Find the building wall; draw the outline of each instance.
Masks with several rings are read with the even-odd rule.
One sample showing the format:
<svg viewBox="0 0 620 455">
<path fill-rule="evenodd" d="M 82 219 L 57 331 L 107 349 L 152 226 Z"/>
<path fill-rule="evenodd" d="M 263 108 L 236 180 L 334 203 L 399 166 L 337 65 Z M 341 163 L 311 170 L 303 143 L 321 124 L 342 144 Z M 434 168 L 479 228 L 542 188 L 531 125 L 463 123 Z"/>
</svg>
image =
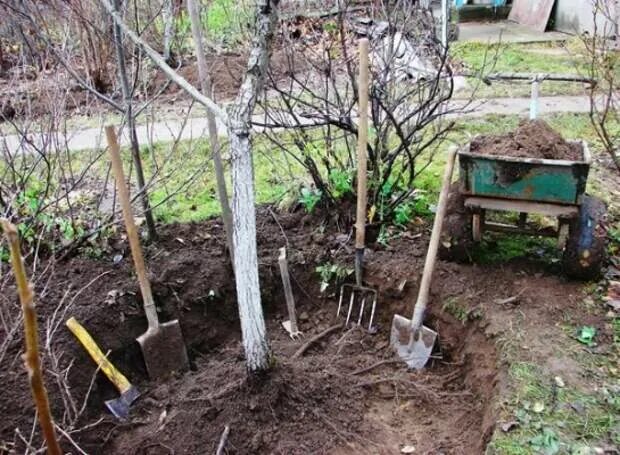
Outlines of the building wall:
<svg viewBox="0 0 620 455">
<path fill-rule="evenodd" d="M 556 0 L 555 4 L 553 20 L 553 29 L 568 33 L 573 33 L 593 32 L 594 28 L 593 2 L 597 0 Z M 597 24 L 599 31 L 606 29 L 607 33 L 611 33 L 611 28 L 609 22 L 599 14 L 597 18 Z M 617 0 L 598 0 L 604 1 L 611 5 L 611 10 L 617 12 L 619 8 L 613 8 Z"/>
</svg>

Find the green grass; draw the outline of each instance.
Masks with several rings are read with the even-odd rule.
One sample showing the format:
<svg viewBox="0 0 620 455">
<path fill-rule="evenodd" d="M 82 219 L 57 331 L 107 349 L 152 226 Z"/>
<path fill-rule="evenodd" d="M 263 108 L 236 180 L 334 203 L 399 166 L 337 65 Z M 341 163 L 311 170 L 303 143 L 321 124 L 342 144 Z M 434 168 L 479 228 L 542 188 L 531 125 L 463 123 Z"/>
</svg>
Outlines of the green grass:
<svg viewBox="0 0 620 455">
<path fill-rule="evenodd" d="M 585 70 L 585 58 L 567 51 L 558 55 L 550 54 L 539 51 L 541 45 L 523 44 L 514 44 L 504 43 L 489 45 L 482 43 L 465 42 L 461 43 L 457 42 L 451 46 L 451 54 L 455 59 L 461 61 L 469 70 L 479 71 L 485 68 L 493 72 L 513 72 L 536 73 L 572 74 Z"/>
<path fill-rule="evenodd" d="M 164 163 L 169 172 L 165 184 L 159 185 L 150 195 L 156 219 L 164 223 L 198 221 L 219 215 L 221 211 L 216 189 L 216 182 L 213 170 L 208 143 L 205 139 L 193 142 L 191 148 L 188 142 L 182 142 L 177 149 L 171 161 L 166 161 L 169 151 L 166 145 L 156 146 L 153 152 L 145 155 L 145 166 L 152 171 L 155 162 Z M 271 154 L 259 140 L 254 149 L 255 162 L 255 191 L 257 204 L 280 201 L 292 190 L 294 185 L 287 173 L 288 165 L 281 154 Z M 230 179 L 227 183 L 229 198 L 233 195 Z M 226 173 L 230 177 L 230 170 L 227 165 Z M 204 171 L 196 173 L 197 169 L 204 169 Z M 197 173 L 196 179 L 191 179 Z M 178 192 L 179 187 L 184 189 Z"/>
<path fill-rule="evenodd" d="M 608 441 L 613 444 L 620 444 L 620 436 L 617 417 L 620 410 L 620 400 L 612 395 L 608 388 L 586 387 L 576 384 L 564 384 L 564 387 L 559 387 L 552 376 L 540 366 L 530 362 L 515 362 L 510 366 L 509 375 L 513 390 L 508 401 L 505 405 L 507 412 L 506 418 L 518 423 L 517 427 L 508 432 L 497 431 L 488 449 L 489 453 L 512 455 L 543 453 L 594 453 L 587 450 Z"/>
<path fill-rule="evenodd" d="M 584 55 L 579 52 L 579 47 L 574 43 L 565 47 L 553 43 L 549 45 L 504 43 L 489 45 L 484 43 L 466 42 L 452 44 L 451 53 L 454 59 L 462 63 L 466 72 L 487 74 L 496 72 L 505 73 L 540 73 L 563 74 L 586 74 L 586 61 Z M 524 81 L 493 81 L 491 85 L 479 84 L 476 97 L 529 97 L 531 88 L 530 84 Z M 540 86 L 540 96 L 577 95 L 586 94 L 584 84 L 552 81 L 545 81 Z M 457 92 L 457 97 L 469 96 L 470 88 Z M 468 80 L 473 87 L 476 83 L 474 79 Z M 555 50 L 558 52 L 550 54 L 547 50 Z"/>
<path fill-rule="evenodd" d="M 488 232 L 484 234 L 482 241 L 475 248 L 473 252 L 473 259 L 476 263 L 485 264 L 501 264 L 517 258 L 524 257 L 535 262 L 539 262 L 543 264 L 550 264 L 558 262 L 560 257 L 560 252 L 556 246 L 556 242 L 554 238 L 528 236 L 529 235 L 511 235 Z"/>
</svg>

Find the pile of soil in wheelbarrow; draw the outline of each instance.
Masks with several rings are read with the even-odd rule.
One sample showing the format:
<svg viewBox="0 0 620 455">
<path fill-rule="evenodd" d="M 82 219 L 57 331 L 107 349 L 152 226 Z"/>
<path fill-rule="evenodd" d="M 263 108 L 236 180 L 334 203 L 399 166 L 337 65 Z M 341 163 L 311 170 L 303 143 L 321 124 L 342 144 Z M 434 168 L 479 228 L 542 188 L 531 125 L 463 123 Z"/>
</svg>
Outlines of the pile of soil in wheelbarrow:
<svg viewBox="0 0 620 455">
<path fill-rule="evenodd" d="M 539 120 L 522 121 L 515 131 L 503 135 L 483 136 L 473 139 L 470 148 L 471 152 L 488 155 L 530 158 L 581 161 L 583 156 L 581 144 L 570 143 L 565 140 L 544 121 Z"/>
</svg>

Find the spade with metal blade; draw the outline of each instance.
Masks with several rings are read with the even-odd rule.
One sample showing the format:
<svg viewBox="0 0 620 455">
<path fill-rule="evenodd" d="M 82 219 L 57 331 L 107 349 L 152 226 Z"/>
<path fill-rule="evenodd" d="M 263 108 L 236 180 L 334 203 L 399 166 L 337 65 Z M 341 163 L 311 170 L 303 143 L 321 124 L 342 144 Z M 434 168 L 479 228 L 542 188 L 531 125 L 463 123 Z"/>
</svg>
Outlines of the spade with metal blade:
<svg viewBox="0 0 620 455">
<path fill-rule="evenodd" d="M 105 129 L 115 178 L 121 204 L 130 247 L 142 295 L 144 308 L 148 323 L 147 331 L 136 339 L 142 348 L 143 357 L 150 379 L 162 378 L 176 371 L 181 371 L 189 368 L 189 361 L 179 322 L 174 320 L 163 323 L 159 322 L 150 284 L 147 277 L 146 268 L 131 207 L 128 189 L 126 185 L 118 141 L 113 127 L 108 125 Z"/>
<path fill-rule="evenodd" d="M 443 178 L 442 186 L 436 213 L 417 300 L 414 308 L 412 320 L 395 313 L 391 329 L 390 344 L 400 358 L 412 369 L 420 369 L 424 367 L 430 357 L 438 334 L 431 329 L 422 325 L 429 297 L 430 287 L 438 250 L 443 221 L 445 215 L 450 184 L 456 156 L 456 150 L 450 150 L 448 156 Z"/>
<path fill-rule="evenodd" d="M 132 403 L 140 396 L 140 392 L 129 381 L 108 359 L 85 328 L 73 317 L 66 321 L 66 325 L 81 343 L 95 362 L 99 368 L 114 385 L 121 394 L 119 398 L 105 401 L 105 404 L 112 414 L 121 420 L 127 420 L 129 416 L 129 410 Z"/>
</svg>

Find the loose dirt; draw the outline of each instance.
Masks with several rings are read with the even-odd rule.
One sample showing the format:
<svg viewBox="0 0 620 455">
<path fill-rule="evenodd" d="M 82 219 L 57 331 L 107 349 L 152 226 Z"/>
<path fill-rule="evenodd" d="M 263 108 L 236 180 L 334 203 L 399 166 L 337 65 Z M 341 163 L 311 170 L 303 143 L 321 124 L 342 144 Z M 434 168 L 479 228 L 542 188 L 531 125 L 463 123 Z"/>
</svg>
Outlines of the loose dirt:
<svg viewBox="0 0 620 455">
<path fill-rule="evenodd" d="M 397 454 L 404 445 L 414 446 L 417 453 L 482 454 L 496 423 L 495 399 L 501 374 L 494 343 L 507 310 L 493 303 L 494 299 L 519 292 L 511 277 L 541 273 L 537 265 L 507 264 L 504 268 L 468 266 L 440 262 L 431 291 L 431 311 L 426 323 L 439 332 L 441 341 L 430 365 L 422 372 L 409 372 L 395 359 L 387 343 L 393 313 L 410 314 L 428 241 L 428 226 L 423 223 L 389 242 L 389 246 L 368 246 L 366 280 L 379 290 L 378 333 L 372 335 L 358 328 L 336 331 L 315 343 L 297 360 L 292 355 L 311 337 L 336 324 L 337 287 L 331 286 L 321 295 L 315 267 L 328 261 L 351 267 L 354 250 L 347 232 L 349 225 L 336 229 L 336 219 L 316 214 L 311 218 L 301 213 L 276 215 L 263 207 L 258 214 L 259 261 L 263 303 L 274 361 L 272 374 L 248 383 L 245 372 L 232 273 L 227 261 L 223 229 L 220 221 L 162 227 L 160 243 L 145 248 L 161 320 L 179 318 L 192 364 L 191 371 L 157 384 L 149 382 L 135 338 L 146 329 L 138 288 L 131 270 L 128 246 L 122 237 L 111 243 L 115 253 L 100 260 L 77 258 L 56 266 L 37 284 L 42 343 L 49 341 L 45 328 L 57 326 L 45 355 L 48 386 L 54 415 L 67 431 L 72 406 L 79 410 L 86 395 L 85 411 L 73 425 L 72 439 L 88 454 L 123 454 L 214 453 L 224 426 L 230 426 L 228 453 L 348 453 Z M 27 441 L 32 430 L 32 414 L 26 376 L 19 362 L 21 339 L 10 342 L 0 373 L 4 388 L 0 401 L 3 418 L 0 437 L 6 447 L 22 454 L 26 445 L 15 433 L 16 427 Z M 120 424 L 106 412 L 103 402 L 118 395 L 62 323 L 73 314 L 143 394 L 132 409 L 131 421 Z M 561 314 L 576 304 L 565 295 L 579 295 L 578 287 L 546 275 L 522 295 L 524 303 L 518 310 L 520 316 L 535 308 L 536 321 L 553 325 Z M 300 341 L 290 340 L 281 325 L 286 313 L 277 262 L 279 246 L 289 245 L 289 258 L 300 328 L 306 336 Z M 59 356 L 59 370 L 65 374 L 74 401 L 73 406 L 62 381 L 52 375 L 53 363 L 49 352 Z M 446 309 L 456 302 L 463 307 L 463 315 Z M 111 257 L 122 253 L 123 259 L 115 265 Z M 533 299 L 542 291 L 546 296 L 544 302 Z M 548 335 L 540 331 L 541 347 Z M 8 287 L 4 295 L 14 295 L 14 288 Z M 71 445 L 64 437 L 61 443 L 69 449 Z M 41 441 L 35 429 L 34 445 Z"/>
<path fill-rule="evenodd" d="M 515 131 L 504 135 L 476 137 L 471 143 L 471 152 L 496 156 L 502 156 L 580 161 L 583 157 L 583 152 L 580 145 L 566 141 L 543 120 L 522 121 Z"/>
</svg>

